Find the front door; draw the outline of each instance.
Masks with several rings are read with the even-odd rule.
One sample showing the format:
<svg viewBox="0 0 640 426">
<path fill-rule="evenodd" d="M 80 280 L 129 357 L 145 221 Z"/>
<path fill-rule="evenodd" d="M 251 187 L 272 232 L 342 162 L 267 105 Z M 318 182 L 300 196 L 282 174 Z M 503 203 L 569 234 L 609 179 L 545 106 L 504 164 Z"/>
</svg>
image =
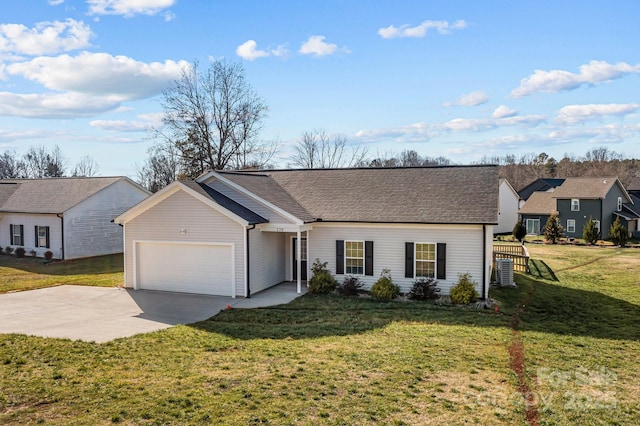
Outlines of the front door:
<svg viewBox="0 0 640 426">
<path fill-rule="evenodd" d="M 301 241 L 301 280 L 307 280 L 307 251 L 306 238 L 302 238 Z M 293 254 L 292 258 L 293 260 L 293 280 L 297 280 L 298 277 L 297 272 L 297 252 L 296 248 L 297 242 L 297 238 L 293 238 L 292 250 Z"/>
</svg>

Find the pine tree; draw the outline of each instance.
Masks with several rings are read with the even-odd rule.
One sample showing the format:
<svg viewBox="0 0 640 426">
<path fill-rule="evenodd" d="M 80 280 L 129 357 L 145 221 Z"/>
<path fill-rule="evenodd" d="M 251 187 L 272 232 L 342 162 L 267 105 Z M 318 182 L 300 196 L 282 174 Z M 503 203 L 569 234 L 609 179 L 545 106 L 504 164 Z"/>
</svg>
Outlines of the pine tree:
<svg viewBox="0 0 640 426">
<path fill-rule="evenodd" d="M 545 238 L 553 244 L 556 244 L 558 240 L 562 237 L 564 230 L 559 220 L 557 213 L 552 213 L 546 223 L 544 230 L 544 234 Z"/>
<path fill-rule="evenodd" d="M 515 225 L 513 229 L 512 234 L 516 239 L 517 240 L 521 242 L 524 238 L 526 235 L 526 229 L 521 220 L 519 220 Z"/>
<path fill-rule="evenodd" d="M 616 217 L 615 221 L 614 221 L 609 230 L 610 237 L 615 245 L 624 246 L 626 242 L 627 238 L 627 231 L 620 221 L 620 217 Z"/>
<path fill-rule="evenodd" d="M 585 225 L 583 229 L 583 238 L 587 244 L 594 245 L 599 238 L 599 231 L 596 226 L 596 222 L 590 217 L 589 221 Z"/>
</svg>

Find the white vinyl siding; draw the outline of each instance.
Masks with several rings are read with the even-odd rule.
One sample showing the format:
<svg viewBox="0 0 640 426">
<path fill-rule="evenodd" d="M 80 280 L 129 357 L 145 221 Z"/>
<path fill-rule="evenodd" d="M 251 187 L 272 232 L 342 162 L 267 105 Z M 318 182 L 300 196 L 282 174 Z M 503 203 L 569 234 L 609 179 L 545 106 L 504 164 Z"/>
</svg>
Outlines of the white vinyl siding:
<svg viewBox="0 0 640 426">
<path fill-rule="evenodd" d="M 112 222 L 115 217 L 147 197 L 147 193 L 123 179 L 112 184 L 65 212 L 64 217 L 64 251 L 65 259 L 70 259 L 95 256 L 123 252 L 122 239 L 122 227 Z"/>
<path fill-rule="evenodd" d="M 540 220 L 538 219 L 526 219 L 526 233 L 529 235 L 539 235 L 540 233 Z"/>
<path fill-rule="evenodd" d="M 416 277 L 435 277 L 436 267 L 436 243 L 415 243 L 415 252 L 414 259 L 415 265 L 414 269 Z"/>
<path fill-rule="evenodd" d="M 314 260 L 318 258 L 321 262 L 327 261 L 329 270 L 334 274 L 336 270 L 336 240 L 355 241 L 374 241 L 374 267 L 373 276 L 363 276 L 359 277 L 365 284 L 366 288 L 370 288 L 379 278 L 382 269 L 389 268 L 394 282 L 400 286 L 402 292 L 408 292 L 413 284 L 413 279 L 405 277 L 405 242 L 422 241 L 434 241 L 447 244 L 446 280 L 437 280 L 443 294 L 448 294 L 451 287 L 457 283 L 459 273 L 469 272 L 478 284 L 477 291 L 482 292 L 483 272 L 483 229 L 481 225 L 396 225 L 334 224 L 314 224 L 310 239 L 309 258 Z M 337 275 L 336 278 L 340 283 L 345 275 Z M 488 233 L 492 232 L 494 227 L 488 226 Z M 487 244 L 491 244 L 491 237 L 489 233 Z M 487 257 L 491 259 L 491 252 L 487 250 Z"/>
<path fill-rule="evenodd" d="M 251 266 L 250 273 L 250 286 L 251 294 L 258 292 L 284 281 L 285 279 L 285 258 L 286 254 L 285 249 L 285 233 L 262 232 L 257 229 L 249 230 L 250 262 Z"/>
<path fill-rule="evenodd" d="M 235 290 L 237 296 L 244 296 L 244 234 L 245 230 L 243 226 L 183 191 L 179 190 L 125 224 L 125 283 L 127 287 L 133 288 L 133 259 L 134 241 L 166 241 L 190 243 L 218 243 L 233 244 L 234 248 L 235 276 Z"/>
<path fill-rule="evenodd" d="M 36 256 L 43 257 L 45 252 L 51 250 L 55 259 L 60 259 L 62 254 L 61 231 L 61 219 L 52 214 L 29 214 L 5 213 L 0 216 L 0 246 L 4 248 L 12 243 L 9 233 L 9 224 L 22 224 L 24 229 L 23 238 L 23 246 L 28 257 L 32 250 L 36 252 Z M 50 247 L 36 247 L 35 226 L 49 227 L 50 231 L 49 239 L 50 243 Z"/>
<path fill-rule="evenodd" d="M 512 232 L 514 226 L 518 220 L 519 197 L 508 183 L 503 180 L 499 187 L 499 207 L 498 224 L 493 231 L 496 233 L 508 233 Z"/>
<path fill-rule="evenodd" d="M 567 219 L 566 230 L 569 233 L 575 233 L 575 229 L 576 223 L 575 219 Z"/>
</svg>

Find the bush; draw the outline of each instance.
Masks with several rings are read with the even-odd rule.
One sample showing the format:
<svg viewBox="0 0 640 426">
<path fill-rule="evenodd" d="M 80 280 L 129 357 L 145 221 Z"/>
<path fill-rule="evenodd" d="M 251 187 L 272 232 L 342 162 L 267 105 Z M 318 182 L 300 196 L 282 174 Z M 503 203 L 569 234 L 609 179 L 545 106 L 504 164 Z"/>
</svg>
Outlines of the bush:
<svg viewBox="0 0 640 426">
<path fill-rule="evenodd" d="M 372 286 L 371 291 L 372 296 L 376 299 L 383 301 L 388 301 L 392 300 L 398 296 L 400 291 L 399 287 L 393 283 L 391 277 L 389 269 L 384 268 L 382 272 L 380 277 L 376 283 Z"/>
<path fill-rule="evenodd" d="M 340 293 L 346 296 L 356 296 L 361 290 L 364 285 L 358 277 L 346 276 L 343 281 L 343 282 L 338 288 Z"/>
<path fill-rule="evenodd" d="M 558 240 L 562 237 L 564 230 L 561 224 L 557 213 L 552 213 L 546 223 L 544 230 L 544 238 L 553 244 L 556 244 Z"/>
<path fill-rule="evenodd" d="M 413 300 L 426 301 L 432 301 L 438 299 L 440 290 L 437 286 L 437 282 L 434 278 L 420 277 L 416 278 L 410 291 L 408 294 L 408 298 Z"/>
<path fill-rule="evenodd" d="M 588 222 L 585 225 L 583 229 L 583 238 L 588 245 L 594 245 L 597 241 L 599 237 L 599 232 L 596 226 L 596 222 L 590 217 Z"/>
<path fill-rule="evenodd" d="M 522 242 L 526 235 L 526 228 L 523 224 L 522 221 L 518 221 L 515 225 L 512 231 L 512 234 L 516 240 Z"/>
<path fill-rule="evenodd" d="M 326 294 L 334 291 L 337 285 L 337 282 L 327 269 L 328 262 L 322 262 L 318 259 L 316 259 L 311 268 L 313 274 L 309 282 L 309 292 L 316 294 Z"/>
<path fill-rule="evenodd" d="M 17 258 L 24 258 L 25 256 L 26 251 L 25 250 L 23 247 L 17 247 L 15 250 L 15 254 Z"/>
<path fill-rule="evenodd" d="M 35 250 L 30 250 L 29 253 L 32 257 L 36 257 L 37 253 Z"/>
<path fill-rule="evenodd" d="M 7 246 L 5 249 L 5 253 L 8 255 L 11 255 L 12 254 L 14 249 L 10 246 Z"/>
<path fill-rule="evenodd" d="M 477 283 L 471 279 L 471 276 L 469 272 L 459 275 L 459 279 L 457 284 L 450 290 L 450 296 L 452 303 L 457 304 L 462 304 L 466 305 L 476 301 L 479 295 L 475 288 Z"/>
<path fill-rule="evenodd" d="M 616 217 L 615 221 L 614 221 L 609 230 L 610 238 L 615 245 L 624 246 L 626 243 L 628 235 L 627 230 L 624 225 L 620 222 L 620 218 Z"/>
<path fill-rule="evenodd" d="M 53 253 L 50 251 L 46 251 L 44 254 L 45 261 L 46 260 L 51 260 L 53 257 Z"/>
</svg>

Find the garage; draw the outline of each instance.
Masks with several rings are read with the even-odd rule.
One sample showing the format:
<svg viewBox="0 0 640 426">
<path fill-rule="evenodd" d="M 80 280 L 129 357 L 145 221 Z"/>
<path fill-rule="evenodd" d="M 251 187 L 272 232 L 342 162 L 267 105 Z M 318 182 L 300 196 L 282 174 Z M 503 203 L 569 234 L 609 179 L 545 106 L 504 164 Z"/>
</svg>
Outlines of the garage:
<svg viewBox="0 0 640 426">
<path fill-rule="evenodd" d="M 136 258 L 134 263 L 136 270 L 136 289 L 153 290 L 227 296 L 235 296 L 234 285 L 235 280 L 233 252 L 233 245 L 221 243 L 148 242 L 137 242 Z"/>
</svg>

